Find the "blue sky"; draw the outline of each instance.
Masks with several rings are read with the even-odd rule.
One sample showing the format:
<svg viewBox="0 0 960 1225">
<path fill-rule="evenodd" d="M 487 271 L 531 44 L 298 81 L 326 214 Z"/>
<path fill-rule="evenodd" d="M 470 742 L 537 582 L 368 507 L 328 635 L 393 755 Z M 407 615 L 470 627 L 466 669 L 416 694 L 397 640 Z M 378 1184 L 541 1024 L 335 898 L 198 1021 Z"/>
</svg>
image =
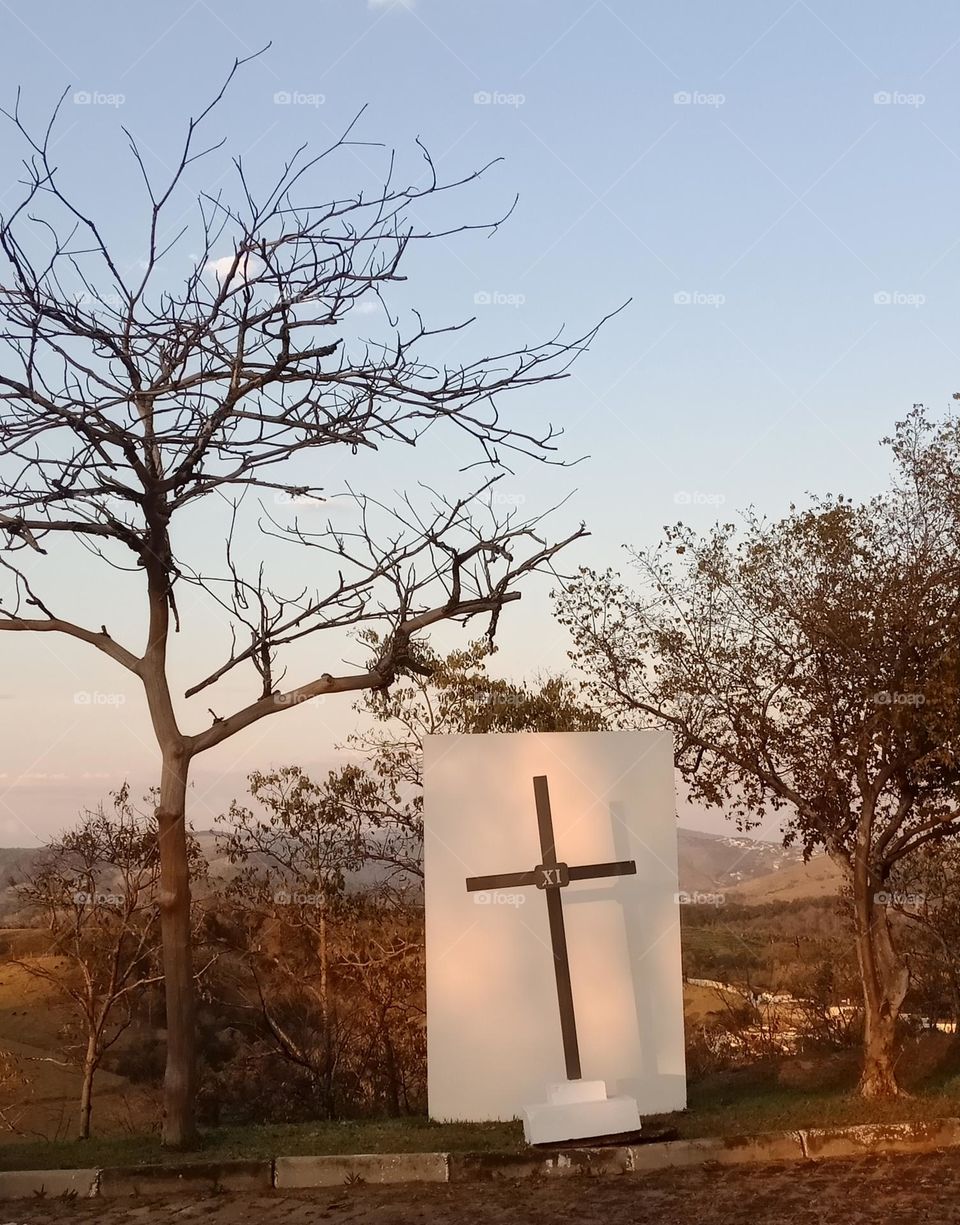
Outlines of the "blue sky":
<svg viewBox="0 0 960 1225">
<path fill-rule="evenodd" d="M 888 473 L 878 440 L 917 400 L 942 409 L 960 385 L 957 189 L 960 178 L 960 11 L 954 5 L 759 3 L 646 5 L 617 0 L 369 3 L 365 0 L 82 5 L 37 6 L 12 0 L 1 5 L 0 76 L 6 106 L 21 83 L 24 112 L 40 120 L 65 89 L 56 160 L 130 262 L 141 248 L 143 198 L 119 128 L 129 126 L 157 176 L 171 163 L 187 117 L 204 106 L 233 60 L 272 41 L 271 50 L 244 70 L 209 129 L 263 181 L 300 142 L 322 147 L 365 105 L 360 136 L 398 149 L 401 168 L 418 175 L 418 135 L 450 178 L 502 156 L 482 182 L 445 201 L 446 222 L 488 220 L 520 196 L 513 218 L 491 240 L 475 233 L 416 255 L 400 297 L 442 322 L 478 317 L 460 352 L 475 352 L 542 339 L 564 324 L 575 332 L 630 298 L 565 384 L 532 391 L 525 410 L 564 427 L 566 457 L 591 457 L 568 471 L 520 464 L 503 489 L 534 513 L 571 494 L 555 523 L 558 534 L 585 518 L 592 533 L 570 564 L 621 565 L 621 544 L 654 542 L 664 524 L 682 517 L 704 526 L 749 504 L 775 515 L 808 489 L 870 495 Z M 0 749 L 0 843 L 23 843 L 62 824 L 124 774 L 148 783 L 154 763 L 140 697 L 112 667 L 79 645 L 0 641 L 5 732 Z M 324 766 L 354 721 L 347 699 L 277 717 L 199 762 L 194 820 L 205 827 L 250 770 L 293 760 Z M 541 583 L 503 623 L 500 667 L 514 674 L 563 666 L 565 647 Z M 452 479 L 450 454 L 429 445 L 416 460 L 386 455 L 349 477 L 387 498 L 415 477 Z M 15 198 L 18 150 L 9 128 L 0 127 L 0 210 Z M 350 189 L 375 180 L 384 153 L 368 147 L 338 165 Z M 78 709 L 77 691 L 124 697 Z M 86 584 L 86 613 L 97 622 L 99 588 Z M 226 153 L 203 165 L 212 182 L 227 170 Z M 67 560 L 53 588 L 86 573 Z"/>
</svg>

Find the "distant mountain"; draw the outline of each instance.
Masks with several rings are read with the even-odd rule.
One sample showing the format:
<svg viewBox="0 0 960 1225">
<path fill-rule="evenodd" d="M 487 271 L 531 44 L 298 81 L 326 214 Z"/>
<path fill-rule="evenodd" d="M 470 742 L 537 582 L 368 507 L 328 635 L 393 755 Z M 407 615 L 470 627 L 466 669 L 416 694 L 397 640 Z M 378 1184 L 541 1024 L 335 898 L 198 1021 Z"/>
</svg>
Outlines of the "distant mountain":
<svg viewBox="0 0 960 1225">
<path fill-rule="evenodd" d="M 775 878 L 777 874 L 802 864 L 802 853 L 792 848 L 784 848 L 781 844 L 761 841 L 741 835 L 721 835 L 678 828 L 679 885 L 683 892 L 729 892 L 746 882 L 759 877 Z"/>
<path fill-rule="evenodd" d="M 799 851 L 744 836 L 706 833 L 679 827 L 678 833 L 679 886 L 687 893 L 718 892 L 751 904 L 811 896 L 822 896 L 837 890 L 836 871 L 825 857 L 817 856 L 806 866 Z M 9 923 L 19 908 L 14 886 L 43 854 L 42 848 L 0 848 L 0 917 Z M 212 879 L 228 879 L 236 870 L 218 850 L 213 830 L 197 831 L 196 836 L 208 861 Z M 379 874 L 375 867 L 365 870 L 351 880 L 354 885 L 373 884 Z"/>
</svg>

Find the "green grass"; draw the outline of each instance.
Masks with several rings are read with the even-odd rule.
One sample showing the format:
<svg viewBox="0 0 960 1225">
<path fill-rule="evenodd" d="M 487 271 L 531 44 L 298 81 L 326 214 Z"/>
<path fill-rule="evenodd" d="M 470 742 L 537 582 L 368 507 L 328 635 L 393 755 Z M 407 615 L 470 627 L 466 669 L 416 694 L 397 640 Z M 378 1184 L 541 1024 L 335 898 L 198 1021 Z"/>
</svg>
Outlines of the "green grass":
<svg viewBox="0 0 960 1225">
<path fill-rule="evenodd" d="M 956 1076 L 882 1103 L 866 1101 L 847 1090 L 802 1090 L 756 1086 L 739 1089 L 690 1088 L 688 1110 L 682 1113 L 652 1117 L 648 1124 L 675 1127 L 681 1137 L 720 1136 L 870 1123 L 932 1120 L 938 1118 L 960 1116 L 960 1077 Z"/>
<path fill-rule="evenodd" d="M 290 1155 L 441 1151 L 514 1153 L 524 1149 L 521 1124 L 441 1124 L 417 1119 L 225 1127 L 205 1131 L 199 1149 L 186 1155 L 162 1149 L 156 1135 L 115 1135 L 86 1141 L 17 1141 L 0 1146 L 0 1169 L 29 1169 L 122 1166 L 189 1161 L 213 1161 L 239 1158 L 258 1159 Z M 866 1102 L 844 1089 L 818 1091 L 781 1088 L 747 1078 L 691 1087 L 688 1111 L 648 1118 L 644 1123 L 650 1130 L 674 1129 L 683 1138 L 729 1135 L 874 1122 L 913 1121 L 960 1116 L 960 1074 L 931 1079 L 924 1087 L 889 1103 Z"/>
<path fill-rule="evenodd" d="M 83 1141 L 18 1141 L 0 1145 L 0 1169 L 81 1168 L 244 1158 L 265 1159 L 280 1155 L 342 1154 L 388 1152 L 466 1151 L 473 1152 L 518 1152 L 524 1148 L 521 1123 L 436 1124 L 422 1118 L 395 1120 L 223 1127 L 204 1132 L 199 1149 L 186 1154 L 163 1149 L 156 1135 L 115 1135 Z"/>
</svg>

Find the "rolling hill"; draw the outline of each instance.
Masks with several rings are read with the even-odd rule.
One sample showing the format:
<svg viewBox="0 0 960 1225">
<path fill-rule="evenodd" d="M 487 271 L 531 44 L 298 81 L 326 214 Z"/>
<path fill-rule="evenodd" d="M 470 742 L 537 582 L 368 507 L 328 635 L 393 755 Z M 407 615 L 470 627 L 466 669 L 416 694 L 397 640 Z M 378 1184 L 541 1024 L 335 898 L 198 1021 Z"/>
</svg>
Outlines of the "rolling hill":
<svg viewBox="0 0 960 1225">
<path fill-rule="evenodd" d="M 839 891 L 841 884 L 840 871 L 826 855 L 816 855 L 806 865 L 801 861 L 784 866 L 780 871 L 754 877 L 736 885 L 727 891 L 727 900 L 753 905 L 773 902 L 825 897 L 835 895 Z"/>
<path fill-rule="evenodd" d="M 678 831 L 679 885 L 686 893 L 707 892 L 735 893 L 742 901 L 781 900 L 801 896 L 819 896 L 829 888 L 824 868 L 816 868 L 817 859 L 805 868 L 798 851 L 740 835 L 724 835 L 700 832 L 680 827 Z M 20 908 L 14 884 L 42 858 L 42 848 L 0 848 L 0 918 L 9 923 Z M 219 850 L 213 831 L 197 831 L 197 837 L 214 880 L 228 878 L 237 870 Z M 357 875 L 358 884 L 371 883 L 376 874 L 365 871 Z M 749 885 L 752 892 L 743 893 Z"/>
</svg>

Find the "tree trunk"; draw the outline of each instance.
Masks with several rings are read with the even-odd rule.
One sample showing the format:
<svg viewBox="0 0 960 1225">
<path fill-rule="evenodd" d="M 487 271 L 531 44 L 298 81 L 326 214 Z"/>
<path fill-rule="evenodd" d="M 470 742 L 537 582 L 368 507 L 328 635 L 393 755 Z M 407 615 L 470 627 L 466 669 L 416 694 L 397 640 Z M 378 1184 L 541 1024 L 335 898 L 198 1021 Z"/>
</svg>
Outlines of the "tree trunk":
<svg viewBox="0 0 960 1225">
<path fill-rule="evenodd" d="M 93 1083 L 98 1061 L 96 1036 L 91 1033 L 88 1037 L 87 1047 L 83 1064 L 79 1122 L 79 1139 L 86 1140 L 90 1138 L 92 1107 L 92 1097 Z"/>
<path fill-rule="evenodd" d="M 383 1045 L 386 1065 L 387 1081 L 388 1112 L 391 1117 L 399 1117 L 401 1113 L 398 1067 L 394 1049 L 390 1034 L 387 1009 L 381 1011 L 380 1022 L 381 1038 Z"/>
<path fill-rule="evenodd" d="M 950 1045 L 951 1057 L 954 1061 L 960 1053 L 960 983 L 955 972 L 949 968 L 948 975 L 951 998 L 951 1019 L 953 1026 L 952 1040 Z"/>
<path fill-rule="evenodd" d="M 196 1070 L 195 996 L 191 942 L 191 905 L 185 822 L 186 783 L 189 758 L 183 752 L 164 754 L 157 816 L 160 848 L 160 898 L 166 1016 L 167 1054 L 164 1084 L 164 1111 L 162 1137 L 165 1146 L 181 1149 L 190 1147 L 196 1140 L 195 1104 Z"/>
<path fill-rule="evenodd" d="M 335 1108 L 333 1082 L 333 1041 L 329 986 L 329 955 L 326 898 L 324 897 L 320 918 L 320 989 L 323 1054 L 323 1099 L 326 1118 L 331 1120 L 335 1115 Z"/>
<path fill-rule="evenodd" d="M 886 1098 L 897 1096 L 900 1092 L 896 1077 L 895 1041 L 898 1016 L 907 991 L 909 979 L 906 963 L 897 951 L 893 941 L 886 906 L 876 901 L 877 880 L 866 864 L 853 871 L 855 937 L 863 991 L 865 1020 L 863 1046 L 863 1066 L 858 1091 L 863 1097 Z"/>
</svg>

